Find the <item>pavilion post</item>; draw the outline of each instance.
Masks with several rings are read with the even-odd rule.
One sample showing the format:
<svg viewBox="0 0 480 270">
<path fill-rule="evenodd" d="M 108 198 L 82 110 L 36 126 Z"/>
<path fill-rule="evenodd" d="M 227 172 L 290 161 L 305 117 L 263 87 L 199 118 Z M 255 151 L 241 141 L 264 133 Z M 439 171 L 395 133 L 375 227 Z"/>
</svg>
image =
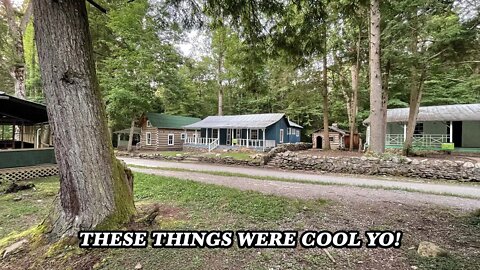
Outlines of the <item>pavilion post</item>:
<svg viewBox="0 0 480 270">
<path fill-rule="evenodd" d="M 118 149 L 120 145 L 121 135 L 120 133 L 117 133 L 117 147 Z"/>
<path fill-rule="evenodd" d="M 220 128 L 216 130 L 218 130 L 217 133 L 218 144 L 220 144 L 220 129 Z"/>
<path fill-rule="evenodd" d="M 403 137 L 405 138 L 403 138 L 405 143 L 407 135 L 407 124 L 405 124 L 403 125 L 404 129 L 404 132 Z"/>
<path fill-rule="evenodd" d="M 195 137 L 194 135 L 195 139 L 195 144 L 198 144 L 198 135 L 197 131 L 198 131 L 196 128 L 195 133 Z"/>
<path fill-rule="evenodd" d="M 25 148 L 24 147 L 24 123 L 22 123 L 20 131 L 22 133 L 20 133 L 21 149 Z"/>
<path fill-rule="evenodd" d="M 15 128 L 16 126 L 14 121 L 14 124 L 12 126 L 12 149 L 15 149 Z"/>
<path fill-rule="evenodd" d="M 449 138 L 449 142 L 452 143 L 453 143 L 453 121 L 450 121 L 450 128 L 449 133 L 450 131 Z"/>
<path fill-rule="evenodd" d="M 206 128 L 206 143 L 208 146 L 208 128 Z"/>
<path fill-rule="evenodd" d="M 250 133 L 250 129 L 247 129 L 247 136 L 246 143 L 248 149 L 249 147 L 249 141 Z"/>
</svg>

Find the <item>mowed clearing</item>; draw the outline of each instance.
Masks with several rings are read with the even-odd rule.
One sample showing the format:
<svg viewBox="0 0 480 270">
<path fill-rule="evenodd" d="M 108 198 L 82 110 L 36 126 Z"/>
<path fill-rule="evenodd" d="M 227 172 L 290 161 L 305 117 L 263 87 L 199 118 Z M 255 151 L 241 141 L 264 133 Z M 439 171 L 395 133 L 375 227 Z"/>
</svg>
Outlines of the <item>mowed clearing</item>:
<svg viewBox="0 0 480 270">
<path fill-rule="evenodd" d="M 148 230 L 295 230 L 299 231 L 310 230 L 360 230 L 362 235 L 365 230 L 402 230 L 404 234 L 401 249 L 328 249 L 335 263 L 320 249 L 239 249 L 235 247 L 228 249 L 148 249 L 80 250 L 74 247 L 52 255 L 47 252 L 23 250 L 0 261 L 0 269 L 30 268 L 35 269 L 70 268 L 77 269 L 133 269 L 140 264 L 143 269 L 411 269 L 417 267 L 421 269 L 480 269 L 480 217 L 467 212 L 425 205 L 420 206 L 387 202 L 349 204 L 330 199 L 303 199 L 265 194 L 163 176 L 135 173 L 135 199 L 140 215 L 156 205 L 160 210 L 160 214 L 153 224 L 133 223 L 126 225 L 125 229 Z M 48 212 L 54 198 L 51 194 L 59 187 L 55 178 L 34 181 L 37 189 L 6 195 L 0 195 L 0 239 L 39 223 Z M 446 249 L 450 253 L 443 257 L 427 259 L 419 257 L 415 252 L 419 241 L 431 241 Z M 20 201 L 13 200 L 21 197 Z"/>
</svg>

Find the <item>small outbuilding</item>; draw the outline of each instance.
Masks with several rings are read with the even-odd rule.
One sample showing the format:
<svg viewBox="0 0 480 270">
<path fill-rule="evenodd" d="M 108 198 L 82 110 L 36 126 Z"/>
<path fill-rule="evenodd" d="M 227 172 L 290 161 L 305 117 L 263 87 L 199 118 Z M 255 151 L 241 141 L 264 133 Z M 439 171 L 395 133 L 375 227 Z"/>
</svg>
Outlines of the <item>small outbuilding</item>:
<svg viewBox="0 0 480 270">
<path fill-rule="evenodd" d="M 348 149 L 350 144 L 350 133 L 338 127 L 338 125 L 334 123 L 332 126 L 329 126 L 329 137 L 330 145 L 331 149 L 335 150 L 340 149 Z M 319 149 L 323 148 L 324 138 L 324 129 L 320 129 L 315 131 L 312 135 L 312 140 L 313 148 L 317 148 Z M 359 145 L 359 134 L 355 132 L 354 137 L 354 149 L 358 149 Z"/>
<path fill-rule="evenodd" d="M 194 132 L 194 129 L 184 129 L 184 126 L 195 123 L 201 120 L 200 118 L 171 115 L 160 113 L 147 113 L 142 117 L 141 124 L 140 149 L 147 150 L 170 151 L 180 151 L 183 149 L 183 145 L 187 137 L 193 136 Z"/>
<path fill-rule="evenodd" d="M 126 129 L 120 130 L 113 132 L 116 136 L 117 137 L 116 146 L 117 149 L 123 149 L 121 150 L 127 149 L 130 133 L 130 127 Z M 140 141 L 141 132 L 141 128 L 134 128 L 132 143 L 132 146 L 135 147 Z"/>
</svg>

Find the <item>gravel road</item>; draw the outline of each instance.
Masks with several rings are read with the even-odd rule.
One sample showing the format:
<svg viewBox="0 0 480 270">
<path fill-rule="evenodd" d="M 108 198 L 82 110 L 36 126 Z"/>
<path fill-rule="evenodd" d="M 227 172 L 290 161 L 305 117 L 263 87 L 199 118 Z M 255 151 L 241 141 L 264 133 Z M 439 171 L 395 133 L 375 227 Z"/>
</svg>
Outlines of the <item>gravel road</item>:
<svg viewBox="0 0 480 270">
<path fill-rule="evenodd" d="M 457 193 L 470 196 L 475 195 L 480 197 L 480 188 L 473 186 L 469 186 L 392 181 L 344 176 L 317 175 L 300 172 L 288 172 L 276 170 L 259 168 L 229 167 L 225 166 L 190 163 L 167 162 L 151 160 L 122 158 L 127 164 L 132 164 L 151 167 L 178 168 L 194 170 L 233 172 L 258 176 L 271 176 L 296 179 L 308 181 L 318 181 L 335 184 L 330 185 L 324 185 L 253 179 L 246 177 L 236 177 L 213 175 L 207 173 L 178 171 L 150 168 L 141 168 L 131 167 L 132 171 L 190 180 L 240 189 L 257 191 L 267 194 L 272 194 L 294 198 L 309 199 L 322 198 L 349 204 L 373 204 L 377 203 L 388 204 L 424 206 L 437 206 L 446 207 L 469 211 L 480 208 L 480 199 L 474 199 L 428 194 L 398 190 L 375 189 L 355 186 L 359 183 L 375 186 L 383 186 L 389 188 L 409 188 L 421 191 Z M 341 186 L 334 183 L 348 184 L 353 186 Z"/>
</svg>

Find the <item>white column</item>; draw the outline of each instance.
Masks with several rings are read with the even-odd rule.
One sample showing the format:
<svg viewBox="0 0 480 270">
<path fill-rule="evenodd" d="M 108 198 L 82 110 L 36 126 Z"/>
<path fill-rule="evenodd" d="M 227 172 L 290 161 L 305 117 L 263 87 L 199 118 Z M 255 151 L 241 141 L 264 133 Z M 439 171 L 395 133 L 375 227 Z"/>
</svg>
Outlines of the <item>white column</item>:
<svg viewBox="0 0 480 270">
<path fill-rule="evenodd" d="M 404 143 L 406 141 L 407 133 L 407 124 L 404 124 Z"/>
<path fill-rule="evenodd" d="M 220 129 L 220 128 L 216 130 L 218 130 L 217 133 L 218 144 L 220 144 Z"/>
<path fill-rule="evenodd" d="M 449 129 L 450 133 L 449 136 L 450 136 L 449 138 L 449 142 L 452 143 L 453 143 L 453 121 L 450 121 L 450 131 Z"/>
<path fill-rule="evenodd" d="M 198 142 L 198 133 L 196 129 L 195 132 L 195 137 L 194 135 L 195 139 L 195 144 L 199 143 Z"/>
<path fill-rule="evenodd" d="M 247 134 L 246 143 L 248 149 L 249 146 L 249 129 L 247 129 Z"/>
<path fill-rule="evenodd" d="M 206 130 L 206 144 L 208 144 L 208 127 Z"/>
<path fill-rule="evenodd" d="M 265 130 L 266 130 L 264 127 L 263 132 L 263 151 L 265 151 L 265 142 L 266 144 L 265 135 Z"/>
</svg>

